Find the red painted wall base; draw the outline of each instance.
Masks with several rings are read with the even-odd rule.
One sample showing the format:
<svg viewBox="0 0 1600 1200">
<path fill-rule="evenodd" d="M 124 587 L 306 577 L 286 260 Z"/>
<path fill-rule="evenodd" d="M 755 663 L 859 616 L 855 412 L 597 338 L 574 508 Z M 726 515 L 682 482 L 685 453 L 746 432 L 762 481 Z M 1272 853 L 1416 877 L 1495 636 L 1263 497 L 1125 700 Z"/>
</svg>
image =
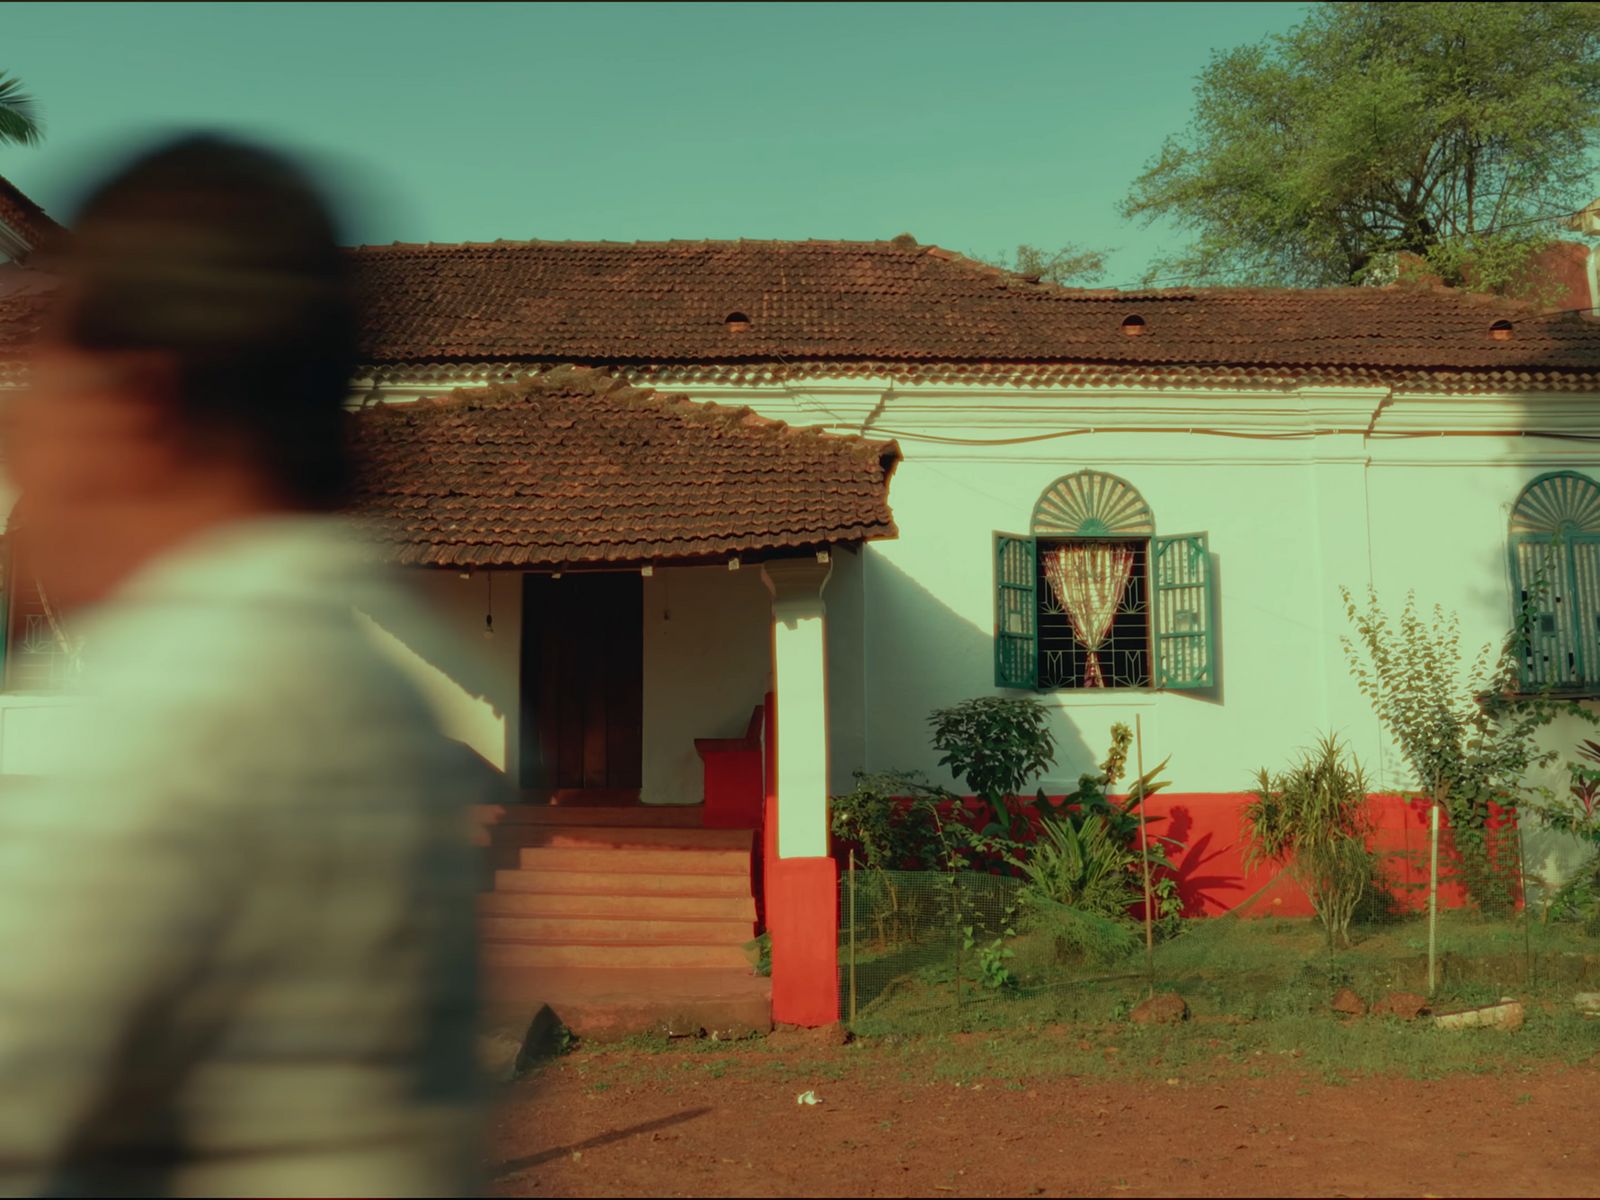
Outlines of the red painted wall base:
<svg viewBox="0 0 1600 1200">
<path fill-rule="evenodd" d="M 774 1022 L 806 1026 L 823 1026 L 839 1020 L 837 955 L 838 937 L 838 868 L 832 857 L 769 858 L 765 878 L 767 923 L 771 941 L 772 1013 Z"/>
</svg>

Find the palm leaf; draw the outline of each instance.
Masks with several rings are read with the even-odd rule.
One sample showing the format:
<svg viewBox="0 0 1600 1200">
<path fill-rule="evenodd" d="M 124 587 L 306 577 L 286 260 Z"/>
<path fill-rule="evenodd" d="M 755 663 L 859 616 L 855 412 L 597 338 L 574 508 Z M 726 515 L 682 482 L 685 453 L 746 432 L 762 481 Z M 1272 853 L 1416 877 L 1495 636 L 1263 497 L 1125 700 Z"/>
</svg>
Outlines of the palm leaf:
<svg viewBox="0 0 1600 1200">
<path fill-rule="evenodd" d="M 43 127 L 36 101 L 24 91 L 20 80 L 0 70 L 0 141 L 23 145 L 35 145 L 42 139 Z"/>
</svg>

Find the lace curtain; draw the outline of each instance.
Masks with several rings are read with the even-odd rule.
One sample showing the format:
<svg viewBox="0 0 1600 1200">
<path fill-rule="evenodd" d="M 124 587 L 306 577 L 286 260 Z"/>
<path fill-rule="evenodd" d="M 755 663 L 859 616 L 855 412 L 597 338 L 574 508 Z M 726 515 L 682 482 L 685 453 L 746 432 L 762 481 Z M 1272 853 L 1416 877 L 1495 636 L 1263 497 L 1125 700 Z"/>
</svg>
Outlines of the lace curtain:
<svg viewBox="0 0 1600 1200">
<path fill-rule="evenodd" d="M 1079 543 L 1058 546 L 1044 554 L 1045 577 L 1054 595 L 1069 618 L 1074 636 L 1086 648 L 1087 658 L 1084 687 L 1103 688 L 1107 683 L 1098 657 L 1130 581 L 1135 552 L 1131 546 L 1113 543 Z"/>
</svg>

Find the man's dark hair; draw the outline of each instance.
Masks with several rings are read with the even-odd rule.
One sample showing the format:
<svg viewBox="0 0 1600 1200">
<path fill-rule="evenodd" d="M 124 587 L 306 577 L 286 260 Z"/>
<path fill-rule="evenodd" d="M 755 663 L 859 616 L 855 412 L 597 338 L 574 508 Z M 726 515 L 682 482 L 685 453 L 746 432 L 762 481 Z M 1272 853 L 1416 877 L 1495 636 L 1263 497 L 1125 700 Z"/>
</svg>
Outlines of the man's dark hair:
<svg viewBox="0 0 1600 1200">
<path fill-rule="evenodd" d="M 351 271 L 329 208 L 305 174 L 285 158 L 257 147 L 209 136 L 189 136 L 146 153 L 96 189 L 82 206 L 65 253 L 71 285 L 60 320 L 59 336 L 81 349 L 107 352 L 153 350 L 170 355 L 178 371 L 178 417 L 199 448 L 244 456 L 293 504 L 315 509 L 336 508 L 346 497 L 351 477 L 343 407 L 356 359 L 357 313 Z"/>
</svg>

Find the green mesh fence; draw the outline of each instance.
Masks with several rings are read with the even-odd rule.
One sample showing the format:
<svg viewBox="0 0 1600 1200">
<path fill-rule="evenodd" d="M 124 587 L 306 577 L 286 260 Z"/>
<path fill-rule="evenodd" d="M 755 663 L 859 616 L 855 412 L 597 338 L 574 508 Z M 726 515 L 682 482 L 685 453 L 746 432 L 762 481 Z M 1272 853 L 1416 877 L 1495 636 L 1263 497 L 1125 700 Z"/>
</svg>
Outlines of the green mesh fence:
<svg viewBox="0 0 1600 1200">
<path fill-rule="evenodd" d="M 1600 886 L 1573 902 L 1552 903 L 1553 890 L 1526 881 L 1516 830 L 1488 832 L 1479 853 L 1442 851 L 1436 875 L 1426 847 L 1421 863 L 1379 860 L 1379 877 L 1356 910 L 1347 944 L 1335 941 L 1316 917 L 1281 916 L 1272 900 L 1292 884 L 1284 880 L 1222 915 L 1168 922 L 1149 945 L 1137 908 L 1122 917 L 1098 917 L 1037 902 L 1018 878 L 981 874 L 855 869 L 841 873 L 840 1011 L 862 1033 L 887 1033 L 1003 1026 L 1049 1020 L 1116 1021 L 1153 992 L 1179 992 L 1195 1015 L 1227 1021 L 1328 1012 L 1345 988 L 1367 1005 L 1385 1005 L 1394 992 L 1423 996 L 1434 1013 L 1461 1010 L 1510 998 L 1570 1005 L 1577 993 L 1600 991 Z M 1431 917 L 1429 903 L 1436 877 L 1438 906 Z"/>
</svg>

